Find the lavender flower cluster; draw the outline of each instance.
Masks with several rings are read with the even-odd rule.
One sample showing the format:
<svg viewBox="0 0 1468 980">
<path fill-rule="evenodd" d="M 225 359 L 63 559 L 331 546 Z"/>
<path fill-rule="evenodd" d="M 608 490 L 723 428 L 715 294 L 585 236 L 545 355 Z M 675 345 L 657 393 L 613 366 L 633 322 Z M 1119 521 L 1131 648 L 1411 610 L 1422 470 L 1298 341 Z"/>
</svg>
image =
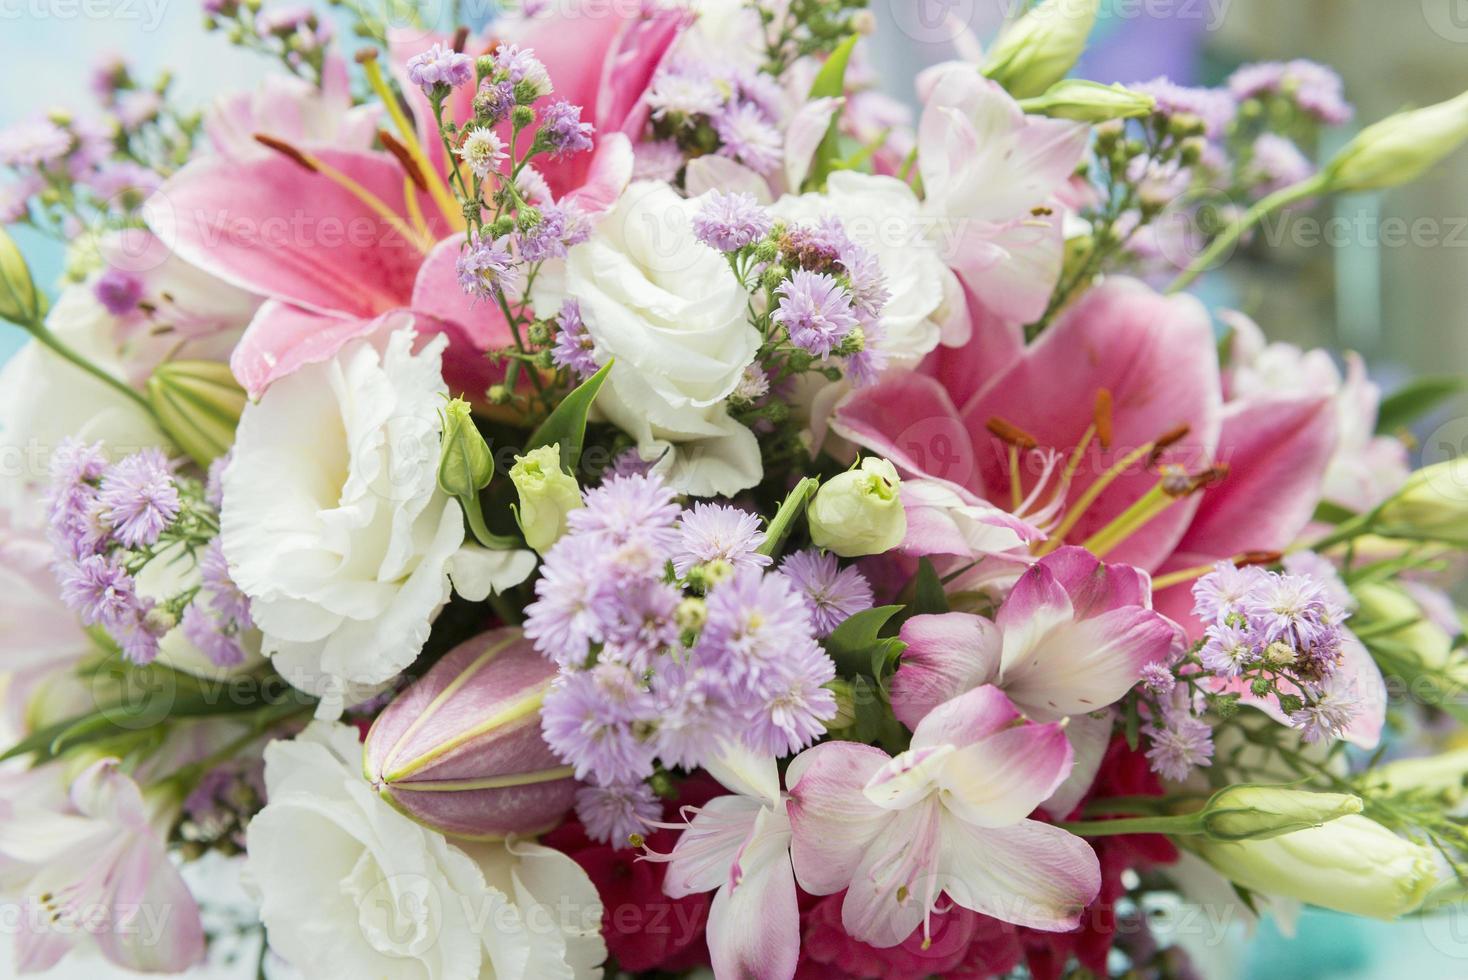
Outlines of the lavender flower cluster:
<svg viewBox="0 0 1468 980">
<path fill-rule="evenodd" d="M 814 553 L 792 556 L 781 571 L 759 550 L 765 538 L 757 517 L 736 507 L 704 502 L 685 509 L 657 475 L 633 473 L 615 476 L 585 494 L 585 507 L 568 515 L 568 533 L 548 552 L 525 623 L 525 633 L 561 670 L 545 699 L 541 722 L 547 743 L 593 785 L 580 795 L 579 810 L 591 833 L 610 841 L 640 828 L 637 818 L 657 809 L 643 782 L 661 767 L 693 769 L 718 755 L 726 738 L 739 738 L 752 752 L 780 756 L 797 752 L 820 737 L 837 710 L 830 683 L 836 668 L 816 640 L 850 614 L 871 606 L 871 591 L 860 575 Z"/>
<path fill-rule="evenodd" d="M 730 158 L 765 176 L 774 173 L 783 162 L 783 141 L 781 125 L 786 98 L 775 79 L 769 75 L 744 68 L 681 57 L 658 70 L 647 93 L 655 137 L 681 152 L 665 156 L 676 163 L 672 173 L 646 175 L 663 179 L 673 179 L 685 153 L 703 153 L 714 147 L 718 155 Z"/>
<path fill-rule="evenodd" d="M 48 531 L 63 602 L 87 625 L 104 628 L 131 662 L 147 665 L 159 654 L 159 640 L 176 626 L 217 665 L 228 666 L 244 661 L 241 633 L 252 628 L 248 601 L 233 583 L 219 545 L 214 509 L 206 500 L 210 491 L 178 478 L 163 451 L 149 448 L 110 464 L 102 446 L 67 439 L 53 455 L 47 507 Z M 199 555 L 200 585 L 174 597 L 157 598 L 142 594 L 137 577 L 152 560 L 179 560 L 173 550 L 180 548 Z"/>
</svg>

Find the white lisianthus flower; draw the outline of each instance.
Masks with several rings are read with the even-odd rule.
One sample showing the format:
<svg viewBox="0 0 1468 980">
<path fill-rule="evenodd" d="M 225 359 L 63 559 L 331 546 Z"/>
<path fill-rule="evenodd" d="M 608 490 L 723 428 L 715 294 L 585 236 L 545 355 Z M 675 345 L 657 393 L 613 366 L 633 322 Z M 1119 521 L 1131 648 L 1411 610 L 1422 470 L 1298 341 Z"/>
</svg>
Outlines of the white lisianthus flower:
<svg viewBox="0 0 1468 980">
<path fill-rule="evenodd" d="M 783 197 L 770 209 L 778 219 L 810 225 L 830 216 L 838 219 L 851 240 L 874 254 L 891 295 L 881 317 L 884 333 L 879 345 L 892 365 L 914 365 L 942 342 L 952 346 L 966 343 L 970 329 L 966 300 L 960 282 L 926 232 L 921 202 L 906 183 L 890 177 L 842 171 L 831 175 L 825 192 Z"/>
<path fill-rule="evenodd" d="M 657 470 L 678 490 L 698 496 L 731 495 L 757 484 L 762 475 L 759 446 L 752 432 L 728 416 L 725 401 L 738 387 L 762 340 L 746 312 L 749 297 L 721 255 L 698 241 L 691 226 L 696 204 L 680 197 L 665 183 L 633 183 L 587 242 L 573 248 L 565 260 L 546 264 L 533 287 L 532 304 L 543 313 L 560 309 L 565 299 L 576 299 L 599 362 L 616 361 L 596 404 L 609 420 L 636 438 L 642 459 L 659 461 Z"/>
<path fill-rule="evenodd" d="M 222 543 L 234 580 L 252 602 L 251 613 L 263 636 L 262 648 L 288 682 L 323 699 L 318 715 L 335 718 L 346 705 L 369 696 L 413 662 L 428 637 L 432 620 L 449 598 L 451 572 L 462 594 L 476 599 L 524 580 L 534 567 L 533 552 L 492 552 L 465 546 L 461 506 L 437 487 L 442 408 L 447 392 L 440 366 L 446 340 L 440 335 L 414 354 L 414 331 L 405 328 L 350 344 L 329 361 L 307 366 L 274 384 L 242 414 L 232 460 L 223 478 Z"/>
<path fill-rule="evenodd" d="M 307 977 L 388 977 L 421 980 L 532 980 L 597 976 L 606 951 L 598 930 L 601 909 L 595 888 L 580 867 L 560 852 L 525 842 L 473 844 L 468 852 L 400 814 L 374 793 L 361 775 L 361 748 L 355 730 L 339 724 L 316 722 L 293 740 L 272 742 L 265 751 L 267 806 L 249 823 L 245 879 L 260 901 L 260 914 L 271 949 Z"/>
</svg>

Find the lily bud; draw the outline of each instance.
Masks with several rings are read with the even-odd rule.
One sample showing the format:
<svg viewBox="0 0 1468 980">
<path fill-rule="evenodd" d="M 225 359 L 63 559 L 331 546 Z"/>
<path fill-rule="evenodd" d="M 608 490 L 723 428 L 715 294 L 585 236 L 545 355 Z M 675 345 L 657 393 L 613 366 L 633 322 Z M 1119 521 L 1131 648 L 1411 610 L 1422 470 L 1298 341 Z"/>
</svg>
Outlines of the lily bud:
<svg viewBox="0 0 1468 980">
<path fill-rule="evenodd" d="M 1433 540 L 1468 547 L 1468 456 L 1456 458 L 1415 471 L 1396 495 L 1384 505 L 1378 516 L 1378 525 L 1383 536 Z"/>
<path fill-rule="evenodd" d="M 509 474 L 519 496 L 517 518 L 527 544 L 537 552 L 544 554 L 565 532 L 569 513 L 584 506 L 577 481 L 562 469 L 559 444 L 536 448 L 524 456 L 517 456 Z"/>
<path fill-rule="evenodd" d="M 897 547 L 907 534 L 907 520 L 899 494 L 900 478 L 893 464 L 881 457 L 865 457 L 859 468 L 841 474 L 822 485 L 809 507 L 807 515 L 812 542 L 843 557 L 853 557 L 883 553 Z"/>
<path fill-rule="evenodd" d="M 1000 36 L 983 65 L 983 73 L 1000 84 L 1016 98 L 1032 98 L 1040 95 L 1067 75 L 1083 53 L 1097 17 L 1100 0 L 1044 0 Z"/>
<path fill-rule="evenodd" d="M 488 485 L 493 475 L 494 465 L 488 445 L 474 424 L 469 403 L 459 397 L 448 402 L 441 414 L 443 423 L 442 446 L 437 482 L 444 492 L 457 498 L 477 497 L 480 490 Z"/>
<path fill-rule="evenodd" d="M 1436 878 L 1432 851 L 1406 840 L 1366 817 L 1350 813 L 1328 823 L 1265 840 L 1217 841 L 1198 836 L 1194 845 L 1203 858 L 1229 880 L 1255 892 L 1289 898 L 1345 913 L 1387 920 L 1412 911 L 1419 907 Z"/>
<path fill-rule="evenodd" d="M 1098 123 L 1118 119 L 1128 119 L 1147 115 L 1157 108 L 1157 100 L 1140 92 L 1135 92 L 1121 84 L 1107 85 L 1078 78 L 1067 78 L 1051 86 L 1049 91 L 1037 98 L 1023 100 L 1019 106 L 1026 112 L 1055 119 L 1073 119 L 1081 122 Z"/>
<path fill-rule="evenodd" d="M 1301 791 L 1275 786 L 1238 785 L 1222 789 L 1210 799 L 1200 815 L 1203 832 L 1215 841 L 1264 840 L 1319 826 L 1346 815 L 1361 813 L 1363 801 L 1355 795 Z"/>
<path fill-rule="evenodd" d="M 246 402 L 246 395 L 225 363 L 204 361 L 178 361 L 164 363 L 155 369 L 146 386 L 147 397 L 160 426 L 174 444 L 204 468 L 227 452 L 234 443 L 235 432 Z"/>
<path fill-rule="evenodd" d="M 1398 113 L 1364 129 L 1326 165 L 1322 173 L 1327 189 L 1337 192 L 1370 190 L 1393 187 L 1413 181 L 1446 157 L 1468 138 L 1468 92 L 1457 98 L 1420 109 Z"/>
<path fill-rule="evenodd" d="M 13 240 L 4 230 L 0 228 L 0 318 L 25 327 L 31 327 L 40 323 L 43 311 L 43 300 L 35 285 L 30 271 L 21 252 Z"/>
<path fill-rule="evenodd" d="M 484 634 L 455 648 L 380 714 L 369 731 L 364 748 L 364 773 L 379 794 L 401 812 L 420 824 L 453 836 L 487 840 L 540 833 L 556 825 L 573 803 L 576 786 L 571 767 L 563 765 L 541 738 L 540 708 L 557 668 L 537 653 L 519 629 L 503 629 Z"/>
</svg>

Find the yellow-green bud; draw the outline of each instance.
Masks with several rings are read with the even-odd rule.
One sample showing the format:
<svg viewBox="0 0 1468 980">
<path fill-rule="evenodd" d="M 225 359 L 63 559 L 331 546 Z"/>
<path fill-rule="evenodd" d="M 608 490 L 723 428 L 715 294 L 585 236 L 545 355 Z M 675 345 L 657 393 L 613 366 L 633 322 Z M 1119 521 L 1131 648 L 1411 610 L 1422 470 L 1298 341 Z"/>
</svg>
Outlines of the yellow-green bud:
<svg viewBox="0 0 1468 980">
<path fill-rule="evenodd" d="M 984 74 L 1001 84 L 1016 98 L 1030 98 L 1039 96 L 1069 73 L 1083 52 L 1097 17 L 1100 0 L 1044 0 L 1001 35 L 983 65 Z"/>
<path fill-rule="evenodd" d="M 476 496 L 490 481 L 493 475 L 494 465 L 489 447 L 475 425 L 468 402 L 457 398 L 447 403 L 441 414 L 443 425 L 438 480 L 439 486 L 445 493 L 458 498 Z"/>
<path fill-rule="evenodd" d="M 1392 793 L 1421 792 L 1444 799 L 1454 805 L 1462 800 L 1468 787 L 1468 747 L 1425 757 L 1403 759 L 1374 768 L 1370 772 L 1370 776 L 1387 791 Z"/>
<path fill-rule="evenodd" d="M 1267 839 L 1318 826 L 1347 815 L 1361 813 L 1363 802 L 1357 795 L 1309 792 L 1276 786 L 1237 785 L 1221 790 L 1210 799 L 1201 814 L 1203 832 L 1214 840 L 1230 841 Z"/>
<path fill-rule="evenodd" d="M 682 600 L 676 608 L 674 615 L 675 622 L 682 631 L 697 632 L 702 629 L 707 619 L 707 609 L 705 600 L 695 597 L 689 597 Z"/>
<path fill-rule="evenodd" d="M 1349 814 L 1319 826 L 1265 840 L 1217 841 L 1198 836 L 1193 845 L 1201 856 L 1226 878 L 1254 892 L 1288 898 L 1355 915 L 1388 920 L 1417 909 L 1436 880 L 1432 851 L 1402 838 L 1364 816 Z"/>
<path fill-rule="evenodd" d="M 906 535 L 907 521 L 899 494 L 900 478 L 894 466 L 887 460 L 877 457 L 865 457 L 857 469 L 850 470 L 826 482 L 810 504 L 807 515 L 812 542 L 845 558 L 884 553 L 898 546 Z"/>
<path fill-rule="evenodd" d="M 41 295 L 36 289 L 28 266 L 18 247 L 4 230 L 0 228 L 0 317 L 25 327 L 36 325 L 41 321 L 43 310 Z"/>
<path fill-rule="evenodd" d="M 1396 495 L 1384 505 L 1378 517 L 1379 532 L 1386 536 L 1409 536 L 1414 538 L 1436 540 L 1461 546 L 1468 546 L 1468 457 L 1458 457 L 1447 461 L 1415 471 Z"/>
<path fill-rule="evenodd" d="M 1057 118 L 1096 123 L 1148 115 L 1156 109 L 1156 100 L 1151 96 L 1130 90 L 1120 84 L 1106 85 L 1096 82 L 1078 79 L 1063 79 L 1038 98 L 1024 100 L 1021 104 L 1025 112 Z"/>
<path fill-rule="evenodd" d="M 246 395 L 225 363 L 206 361 L 176 361 L 165 363 L 156 368 L 146 385 L 146 394 L 159 425 L 176 446 L 204 468 L 227 452 L 233 444 L 236 429 L 246 403 Z"/>
<path fill-rule="evenodd" d="M 1322 175 L 1326 188 L 1335 192 L 1381 189 L 1400 185 L 1416 179 L 1451 153 L 1468 137 L 1468 92 L 1457 98 L 1420 109 L 1399 113 L 1365 128 L 1325 166 Z"/>
<path fill-rule="evenodd" d="M 1453 658 L 1453 637 L 1427 615 L 1418 601 L 1395 584 L 1366 582 L 1355 585 L 1352 591 L 1359 605 L 1352 619 L 1357 628 L 1370 628 L 1377 642 L 1411 652 L 1411 658 L 1430 671 L 1442 671 L 1448 668 Z"/>
<path fill-rule="evenodd" d="M 562 469 L 559 445 L 539 447 L 523 456 L 516 456 L 509 473 L 519 495 L 518 520 L 527 544 L 542 555 L 565 533 L 568 513 L 584 506 L 577 481 Z"/>
</svg>

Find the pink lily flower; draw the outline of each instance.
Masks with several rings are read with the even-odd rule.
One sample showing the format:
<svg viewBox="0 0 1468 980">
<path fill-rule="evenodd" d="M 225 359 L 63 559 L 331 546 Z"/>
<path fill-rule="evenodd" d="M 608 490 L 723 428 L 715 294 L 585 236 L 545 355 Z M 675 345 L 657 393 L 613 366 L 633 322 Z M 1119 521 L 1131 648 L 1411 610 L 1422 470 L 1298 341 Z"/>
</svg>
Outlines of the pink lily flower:
<svg viewBox="0 0 1468 980">
<path fill-rule="evenodd" d="M 1075 753 L 1075 765 L 1057 795 L 1045 802 L 1047 812 L 1065 817 L 1091 784 L 1109 738 L 1112 718 L 1108 708 L 1134 687 L 1148 663 L 1166 663 L 1179 636 L 1176 626 L 1152 610 L 1149 577 L 1131 566 L 1104 564 L 1082 548 L 1065 547 L 1034 563 L 1020 578 L 993 620 L 966 613 L 915 616 L 904 624 L 900 636 L 907 646 L 890 688 L 894 714 L 913 730 L 930 714 L 957 696 L 982 685 L 997 686 L 1029 719 L 1043 723 L 1068 719 L 1064 731 Z"/>
<path fill-rule="evenodd" d="M 262 133 L 294 145 L 323 144 L 350 150 L 365 151 L 372 145 L 383 111 L 379 104 L 353 105 L 348 67 L 343 57 L 333 52 L 325 56 L 320 87 L 291 74 L 273 73 L 263 79 L 256 90 L 221 96 L 204 114 L 204 130 L 217 152 L 240 159 L 266 156 L 270 151 L 255 140 L 255 134 Z"/>
<path fill-rule="evenodd" d="M 1060 275 L 1063 255 L 1062 208 L 1056 196 L 1065 190 L 1088 145 L 1089 127 L 1075 122 L 1027 116 L 1011 96 L 968 64 L 946 63 L 923 72 L 917 83 L 925 106 L 918 128 L 918 165 L 925 193 L 924 213 L 951 266 L 988 309 L 1012 326 L 1032 322 L 1042 315 Z"/>
<path fill-rule="evenodd" d="M 707 768 L 733 794 L 714 798 L 701 808 L 685 808 L 693 816 L 684 827 L 665 825 L 683 831 L 670 854 L 646 853 L 643 859 L 668 862 L 663 891 L 673 899 L 715 890 L 709 913 L 707 939 L 716 975 L 732 977 L 787 978 L 794 976 L 800 952 L 799 910 L 790 854 L 791 825 L 774 760 L 731 746 L 720 760 Z"/>
<path fill-rule="evenodd" d="M 64 804 L 47 806 L 43 794 L 29 793 L 0 803 L 0 889 L 25 896 L 16 948 L 18 973 L 48 970 L 77 945 L 91 939 L 109 962 L 136 971 L 178 973 L 199 962 L 204 954 L 204 936 L 197 905 L 167 853 L 162 831 L 155 824 L 157 806 L 151 807 L 135 782 L 119 770 L 117 759 L 102 759 L 84 770 L 73 782 Z"/>
<path fill-rule="evenodd" d="M 1047 823 L 1026 819 L 1064 780 L 1072 765 L 1072 751 L 1059 724 L 1026 724 L 1014 704 L 992 685 L 967 692 L 929 713 L 917 727 L 909 750 L 894 758 L 879 748 L 843 740 L 823 743 L 801 753 L 787 770 L 795 874 L 802 888 L 819 896 L 847 889 L 842 910 L 842 923 L 851 936 L 878 947 L 892 947 L 929 922 L 942 894 L 962 907 L 1017 925 L 1057 932 L 1072 929 L 1101 886 L 1097 855 L 1084 840 Z"/>
</svg>

